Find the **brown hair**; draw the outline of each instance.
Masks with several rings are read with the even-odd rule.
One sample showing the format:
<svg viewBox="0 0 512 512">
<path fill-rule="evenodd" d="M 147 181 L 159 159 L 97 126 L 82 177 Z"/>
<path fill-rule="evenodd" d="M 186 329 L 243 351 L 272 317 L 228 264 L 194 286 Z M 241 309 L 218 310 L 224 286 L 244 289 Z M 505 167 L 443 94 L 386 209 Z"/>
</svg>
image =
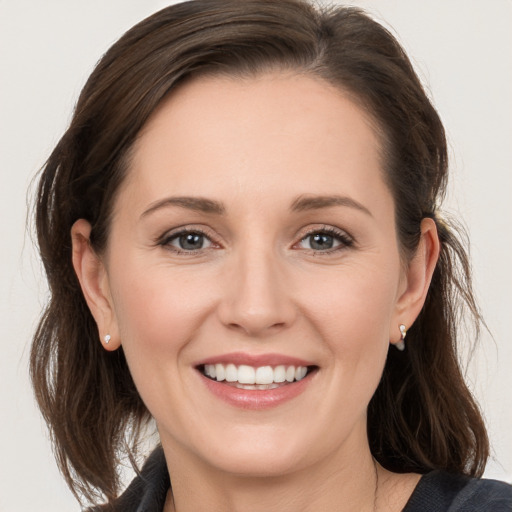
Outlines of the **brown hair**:
<svg viewBox="0 0 512 512">
<path fill-rule="evenodd" d="M 34 337 L 30 369 L 37 400 L 50 429 L 59 465 L 74 494 L 95 502 L 103 495 L 111 502 L 119 493 L 118 463 L 122 454 L 133 453 L 142 426 L 150 416 L 136 391 L 122 349 L 112 353 L 104 350 L 98 340 L 97 328 L 85 302 L 71 262 L 71 225 L 81 217 L 92 223 L 91 245 L 100 254 L 107 244 L 112 204 L 129 165 L 130 149 L 152 112 L 175 87 L 190 77 L 208 73 L 250 76 L 269 69 L 289 69 L 315 76 L 343 89 L 370 113 L 382 133 L 385 175 L 395 199 L 397 229 L 404 256 L 411 257 L 418 244 L 421 220 L 429 216 L 436 221 L 441 242 L 441 254 L 423 311 L 408 333 L 406 352 L 390 350 L 383 377 L 368 409 L 368 433 L 372 453 L 382 466 L 397 472 L 414 471 L 423 473 L 435 468 L 481 476 L 488 454 L 488 441 L 481 415 L 462 377 L 457 357 L 457 340 L 461 313 L 466 307 L 478 326 L 480 319 L 471 290 L 469 262 L 462 244 L 439 215 L 436 208 L 444 193 L 447 176 L 447 150 L 443 126 L 402 48 L 388 31 L 358 9 L 343 7 L 318 9 L 300 0 L 201 0 L 169 6 L 133 27 L 103 56 L 82 91 L 70 125 L 44 167 L 39 184 L 36 211 L 37 237 L 50 288 L 50 299 Z"/>
</svg>

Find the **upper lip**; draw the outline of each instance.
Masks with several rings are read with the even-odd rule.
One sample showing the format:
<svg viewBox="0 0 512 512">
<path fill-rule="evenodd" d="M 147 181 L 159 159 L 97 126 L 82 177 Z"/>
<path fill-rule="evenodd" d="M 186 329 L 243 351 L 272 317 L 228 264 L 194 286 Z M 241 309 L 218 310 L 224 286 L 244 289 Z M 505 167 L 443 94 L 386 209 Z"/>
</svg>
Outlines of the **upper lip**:
<svg viewBox="0 0 512 512">
<path fill-rule="evenodd" d="M 314 363 L 297 357 L 274 353 L 260 354 L 251 354 L 240 352 L 229 353 L 210 357 L 197 362 L 194 366 L 198 367 L 203 365 L 218 364 L 233 364 L 237 366 L 244 365 L 255 367 L 269 366 L 273 366 L 273 367 L 282 365 L 287 366 L 301 366 L 305 367 L 314 365 Z"/>
</svg>

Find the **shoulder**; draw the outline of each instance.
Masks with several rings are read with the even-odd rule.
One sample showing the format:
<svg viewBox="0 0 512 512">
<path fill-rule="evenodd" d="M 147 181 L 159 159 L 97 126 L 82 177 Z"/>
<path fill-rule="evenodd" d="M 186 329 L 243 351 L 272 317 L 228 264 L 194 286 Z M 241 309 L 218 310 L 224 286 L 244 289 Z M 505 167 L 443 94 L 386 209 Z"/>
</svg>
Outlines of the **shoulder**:
<svg viewBox="0 0 512 512">
<path fill-rule="evenodd" d="M 100 507 L 92 509 L 88 512 L 99 512 L 106 510 L 124 512 L 160 512 L 163 510 L 167 493 L 170 486 L 169 476 L 163 451 L 161 447 L 157 447 L 151 454 L 146 461 L 141 471 L 124 492 L 115 502 L 110 504 L 105 508 Z"/>
<path fill-rule="evenodd" d="M 434 512 L 512 512 L 512 486 L 503 482 L 493 480 L 472 478 L 462 475 L 448 473 L 440 471 L 434 471 L 422 477 L 403 511 L 404 512 L 421 512 L 425 511 Z"/>
<path fill-rule="evenodd" d="M 501 481 L 482 479 L 470 479 L 468 483 L 457 497 L 454 504 L 458 504 L 458 508 L 453 508 L 453 511 L 463 510 L 466 511 L 477 511 L 481 512 L 485 511 L 500 512 L 512 512 L 512 486 Z"/>
</svg>

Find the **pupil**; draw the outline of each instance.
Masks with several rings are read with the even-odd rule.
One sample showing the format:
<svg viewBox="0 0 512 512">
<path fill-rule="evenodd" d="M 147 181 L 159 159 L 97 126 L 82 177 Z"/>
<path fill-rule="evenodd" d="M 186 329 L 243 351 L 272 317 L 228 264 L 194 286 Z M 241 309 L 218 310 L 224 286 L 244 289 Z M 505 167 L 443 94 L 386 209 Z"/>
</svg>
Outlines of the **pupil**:
<svg viewBox="0 0 512 512">
<path fill-rule="evenodd" d="M 312 249 L 321 250 L 329 249 L 333 247 L 333 237 L 329 235 L 323 234 L 314 234 L 310 243 Z"/>
<path fill-rule="evenodd" d="M 179 237 L 179 242 L 182 249 L 193 250 L 202 248 L 203 242 L 203 235 L 195 233 L 189 233 Z"/>
</svg>

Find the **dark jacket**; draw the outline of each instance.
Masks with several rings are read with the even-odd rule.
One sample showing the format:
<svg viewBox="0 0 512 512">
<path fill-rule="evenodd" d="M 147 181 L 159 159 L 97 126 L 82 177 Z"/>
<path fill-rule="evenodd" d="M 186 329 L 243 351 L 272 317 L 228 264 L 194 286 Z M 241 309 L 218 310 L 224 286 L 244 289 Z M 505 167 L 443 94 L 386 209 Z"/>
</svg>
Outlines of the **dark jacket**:
<svg viewBox="0 0 512 512">
<path fill-rule="evenodd" d="M 512 512 L 512 486 L 495 480 L 480 479 L 470 478 L 466 476 L 437 471 L 433 471 L 422 477 L 402 512 Z M 170 482 L 165 460 L 162 448 L 158 448 L 151 455 L 146 462 L 139 476 L 135 478 L 127 489 L 115 504 L 115 510 L 121 512 L 162 512 Z"/>
</svg>

